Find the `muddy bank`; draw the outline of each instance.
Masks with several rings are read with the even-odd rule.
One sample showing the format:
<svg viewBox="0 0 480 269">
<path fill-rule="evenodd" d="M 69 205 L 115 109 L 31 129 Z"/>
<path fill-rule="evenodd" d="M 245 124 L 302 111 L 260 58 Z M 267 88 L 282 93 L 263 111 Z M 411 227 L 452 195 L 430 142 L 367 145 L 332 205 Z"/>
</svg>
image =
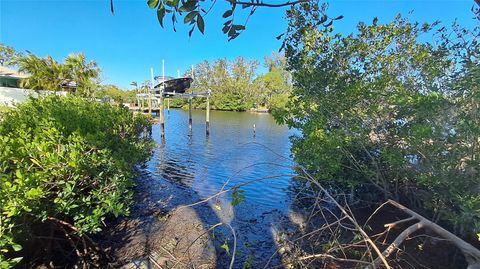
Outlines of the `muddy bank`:
<svg viewBox="0 0 480 269">
<path fill-rule="evenodd" d="M 298 196 L 287 214 L 278 210 L 274 210 L 256 215 L 253 210 L 251 215 L 240 214 L 231 216 L 232 209 L 220 201 L 208 202 L 193 207 L 183 207 L 201 200 L 192 190 L 180 184 L 152 179 L 148 172 L 144 172 L 137 179 L 135 190 L 135 199 L 131 215 L 109 224 L 109 228 L 97 240 L 110 257 L 110 266 L 116 268 L 228 268 L 231 262 L 234 245 L 234 237 L 228 227 L 218 223 L 228 223 L 235 230 L 236 240 L 236 254 L 232 268 L 356 268 L 354 264 L 342 263 L 330 258 L 310 259 L 302 259 L 311 255 L 326 253 L 326 249 L 333 247 L 332 238 L 349 243 L 355 235 L 341 230 L 332 230 L 321 235 L 315 232 L 326 223 L 335 221 L 333 215 L 326 218 L 319 211 L 313 214 L 312 206 L 315 202 Z M 394 268 L 465 268 L 466 264 L 462 256 L 455 247 L 431 234 L 418 233 L 405 243 L 395 257 L 389 260 Z M 405 217 L 393 209 L 381 210 L 375 217 L 369 220 L 368 233 L 373 235 L 383 230 L 383 224 L 395 221 Z M 362 223 L 370 216 L 371 210 L 354 210 L 356 219 Z M 336 212 L 330 204 L 317 205 L 324 210 L 325 215 Z M 387 243 L 399 234 L 399 230 L 393 230 L 383 240 Z M 359 253 L 349 252 L 342 253 L 338 252 L 338 257 L 358 257 Z M 379 247 L 383 244 L 378 241 Z"/>
<path fill-rule="evenodd" d="M 279 243 L 288 233 L 292 234 L 296 227 L 285 214 L 278 210 L 273 210 L 256 215 L 254 211 L 249 215 L 232 215 L 233 208 L 221 200 L 208 202 L 189 207 L 181 207 L 200 201 L 200 197 L 192 190 L 179 184 L 163 180 L 154 180 L 148 172 L 143 172 L 136 180 L 135 195 L 130 216 L 122 218 L 108 224 L 109 228 L 96 238 L 101 246 L 107 253 L 111 260 L 110 265 L 115 268 L 174 268 L 228 268 L 231 262 L 235 241 L 232 232 L 228 226 L 218 223 L 228 223 L 235 230 L 236 244 L 236 254 L 233 262 L 234 268 L 263 268 L 268 261 L 270 267 L 282 265 L 281 252 L 282 247 Z"/>
</svg>

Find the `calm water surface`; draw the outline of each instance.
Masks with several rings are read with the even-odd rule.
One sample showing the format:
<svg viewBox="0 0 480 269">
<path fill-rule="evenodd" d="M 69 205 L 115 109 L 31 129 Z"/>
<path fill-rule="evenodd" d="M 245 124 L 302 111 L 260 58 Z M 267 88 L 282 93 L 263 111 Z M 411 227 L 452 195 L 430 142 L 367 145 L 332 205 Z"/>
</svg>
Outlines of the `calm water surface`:
<svg viewBox="0 0 480 269">
<path fill-rule="evenodd" d="M 250 181 L 256 181 L 242 187 L 245 197 L 245 202 L 232 208 L 230 193 L 208 202 L 211 214 L 204 223 L 210 225 L 219 222 L 232 224 L 236 232 L 238 241 L 238 256 L 236 260 L 235 268 L 241 268 L 249 256 L 255 256 L 254 264 L 259 265 L 266 262 L 277 249 L 274 230 L 279 230 L 278 223 L 288 218 L 292 195 L 288 192 L 294 173 L 290 167 L 293 163 L 290 159 L 290 145 L 289 137 L 295 133 L 284 126 L 278 125 L 270 114 L 211 111 L 210 137 L 205 136 L 205 111 L 193 111 L 193 123 L 192 134 L 188 130 L 188 111 L 178 110 L 171 110 L 169 114 L 165 112 L 165 125 L 166 137 L 164 142 L 160 140 L 159 126 L 155 124 L 151 133 L 158 145 L 152 158 L 147 165 L 147 172 L 153 180 L 171 182 L 194 193 L 195 200 L 200 200 L 215 194 L 225 185 L 229 188 Z M 219 249 L 218 268 L 226 267 L 231 258 Z M 254 123 L 256 127 L 256 136 L 252 135 Z M 199 215 L 208 215 L 199 211 Z M 278 260 L 272 263 L 279 264 Z"/>
<path fill-rule="evenodd" d="M 284 210 L 289 200 L 288 189 L 293 171 L 287 166 L 291 166 L 289 136 L 294 133 L 285 126 L 278 125 L 270 114 L 260 113 L 211 111 L 210 136 L 206 138 L 205 129 L 205 111 L 197 110 L 193 112 L 193 126 L 191 135 L 188 126 L 188 111 L 178 110 L 173 110 L 165 114 L 165 144 L 160 141 L 159 125 L 154 125 L 152 134 L 155 140 L 159 145 L 148 167 L 149 171 L 154 174 L 157 179 L 176 182 L 195 191 L 200 197 L 204 198 L 217 193 L 228 180 L 227 187 L 231 187 L 252 180 L 260 180 L 241 188 L 244 192 L 247 204 L 251 207 L 257 207 L 261 210 L 268 210 L 275 209 Z M 253 130 L 254 123 L 256 127 L 255 137 Z"/>
</svg>

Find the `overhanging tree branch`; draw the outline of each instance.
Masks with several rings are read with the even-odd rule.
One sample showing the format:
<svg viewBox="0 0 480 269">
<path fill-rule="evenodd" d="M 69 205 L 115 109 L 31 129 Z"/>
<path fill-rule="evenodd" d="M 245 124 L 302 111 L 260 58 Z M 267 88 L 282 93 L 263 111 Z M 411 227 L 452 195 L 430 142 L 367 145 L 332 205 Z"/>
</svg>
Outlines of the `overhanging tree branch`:
<svg viewBox="0 0 480 269">
<path fill-rule="evenodd" d="M 260 2 L 250 2 L 240 1 L 228 0 L 226 1 L 232 4 L 234 4 L 243 5 L 261 7 L 273 7 L 275 8 L 288 6 L 292 6 L 297 4 L 309 2 L 311 0 L 306 0 L 288 1 L 283 3 L 277 4 L 266 3 L 262 1 Z M 480 1 L 480 0 L 476 0 L 479 1 Z"/>
</svg>

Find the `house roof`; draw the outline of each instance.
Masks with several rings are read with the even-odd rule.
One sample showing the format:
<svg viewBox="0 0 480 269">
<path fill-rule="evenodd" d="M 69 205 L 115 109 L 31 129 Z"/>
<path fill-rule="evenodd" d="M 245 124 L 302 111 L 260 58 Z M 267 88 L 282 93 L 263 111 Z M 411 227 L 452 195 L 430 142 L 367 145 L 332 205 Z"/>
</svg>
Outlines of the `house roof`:
<svg viewBox="0 0 480 269">
<path fill-rule="evenodd" d="M 0 66 L 0 76 L 3 77 L 20 78 L 26 78 L 29 76 L 16 70 L 11 69 L 4 66 Z"/>
</svg>

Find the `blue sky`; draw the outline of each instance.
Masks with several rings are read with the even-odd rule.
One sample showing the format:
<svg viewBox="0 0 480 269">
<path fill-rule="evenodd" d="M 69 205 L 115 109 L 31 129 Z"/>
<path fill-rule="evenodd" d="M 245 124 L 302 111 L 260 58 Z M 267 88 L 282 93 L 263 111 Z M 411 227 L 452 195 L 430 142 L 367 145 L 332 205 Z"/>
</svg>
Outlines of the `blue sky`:
<svg viewBox="0 0 480 269">
<path fill-rule="evenodd" d="M 84 52 L 88 59 L 96 60 L 102 70 L 102 83 L 112 83 L 127 89 L 132 81 L 140 82 L 149 79 L 150 67 L 154 68 L 156 74 L 161 74 L 161 60 L 165 59 L 166 75 L 176 76 L 178 69 L 183 74 L 190 66 L 205 60 L 212 60 L 225 57 L 229 59 L 241 56 L 262 61 L 264 56 L 278 50 L 281 44 L 274 38 L 285 30 L 286 22 L 284 15 L 285 9 L 260 8 L 250 20 L 246 31 L 233 41 L 227 43 L 227 38 L 221 31 L 224 20 L 220 17 L 226 9 L 225 0 L 219 0 L 213 12 L 206 17 L 206 26 L 205 35 L 195 32 L 191 38 L 188 37 L 188 29 L 178 24 L 177 33 L 172 30 L 169 18 L 166 18 L 166 28 L 162 29 L 158 23 L 155 11 L 149 9 L 145 0 L 115 0 L 115 15 L 110 14 L 109 0 L 0 0 L 0 42 L 21 51 L 28 50 L 39 56 L 51 55 L 60 61 L 71 52 Z M 477 23 L 470 9 L 474 4 L 474 0 L 398 1 L 378 1 L 330 0 L 329 16 L 344 15 L 344 19 L 335 23 L 336 31 L 347 34 L 355 31 L 355 25 L 360 21 L 370 23 L 375 15 L 381 23 L 389 21 L 398 13 L 406 14 L 412 10 L 411 19 L 423 22 L 432 22 L 438 20 L 449 25 L 456 17 L 462 25 L 473 27 Z M 265 0 L 270 3 L 283 2 L 282 0 Z"/>
</svg>

